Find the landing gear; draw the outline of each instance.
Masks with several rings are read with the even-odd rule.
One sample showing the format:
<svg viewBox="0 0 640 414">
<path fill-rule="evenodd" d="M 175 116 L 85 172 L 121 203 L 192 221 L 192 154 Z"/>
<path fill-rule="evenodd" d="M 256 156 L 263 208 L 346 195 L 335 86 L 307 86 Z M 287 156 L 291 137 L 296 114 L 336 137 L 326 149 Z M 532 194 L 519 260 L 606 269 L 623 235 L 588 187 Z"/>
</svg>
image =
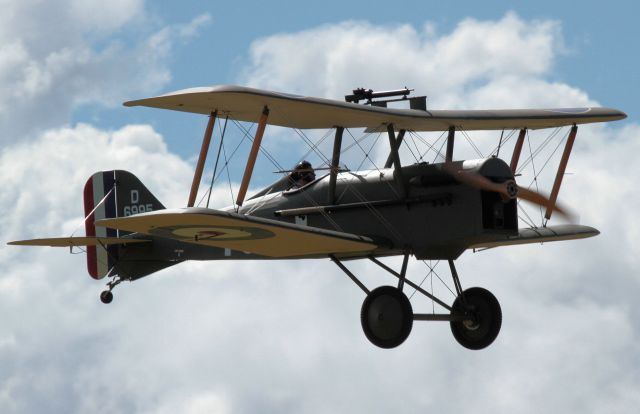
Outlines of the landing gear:
<svg viewBox="0 0 640 414">
<path fill-rule="evenodd" d="M 333 256 L 331 258 L 345 273 L 367 295 L 362 305 L 360 321 L 366 338 L 375 345 L 382 348 L 393 348 L 399 346 L 408 338 L 413 326 L 413 321 L 449 321 L 454 338 L 464 347 L 473 350 L 484 349 L 495 341 L 500 331 L 502 320 L 502 313 L 498 300 L 486 289 L 475 287 L 463 291 L 453 260 L 448 260 L 456 293 L 456 298 L 452 307 L 429 292 L 406 278 L 407 261 L 409 254 L 405 253 L 402 270 L 398 273 L 371 255 L 370 260 L 400 280 L 397 287 L 382 286 L 370 291 L 340 260 Z M 440 314 L 433 313 L 419 314 L 414 313 L 411 303 L 402 290 L 406 284 L 448 311 Z"/>
<path fill-rule="evenodd" d="M 390 286 L 382 286 L 375 289 L 369 293 L 363 303 L 361 310 L 361 321 L 362 327 L 367 338 L 375 345 L 382 348 L 393 348 L 398 346 L 406 340 L 412 330 L 413 322 L 413 312 L 411 304 L 406 295 L 400 289 Z"/>
<path fill-rule="evenodd" d="M 111 303 L 113 299 L 113 295 L 112 291 L 115 287 L 116 286 L 124 280 L 121 276 L 112 276 L 112 278 L 107 284 L 108 289 L 104 291 L 101 292 L 100 297 L 101 302 L 105 304 L 109 304 Z"/>
<path fill-rule="evenodd" d="M 454 302 L 451 311 L 451 319 L 450 324 L 453 335 L 457 342 L 466 348 L 474 350 L 484 349 L 488 346 L 495 340 L 499 333 L 501 327 L 502 317 L 501 308 L 498 301 L 492 293 L 485 289 L 476 287 L 465 290 Z"/>
<path fill-rule="evenodd" d="M 101 291 L 100 298 L 101 302 L 105 304 L 108 304 L 112 302 L 113 298 L 113 294 L 110 290 L 106 290 L 102 292 Z"/>
</svg>

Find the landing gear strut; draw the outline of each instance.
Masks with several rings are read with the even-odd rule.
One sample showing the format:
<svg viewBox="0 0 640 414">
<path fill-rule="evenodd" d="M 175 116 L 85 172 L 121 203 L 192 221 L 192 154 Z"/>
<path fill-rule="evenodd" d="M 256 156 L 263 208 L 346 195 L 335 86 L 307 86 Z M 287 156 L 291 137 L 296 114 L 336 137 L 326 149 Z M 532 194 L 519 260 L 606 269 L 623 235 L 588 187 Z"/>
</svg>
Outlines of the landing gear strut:
<svg viewBox="0 0 640 414">
<path fill-rule="evenodd" d="M 427 321 L 449 321 L 454 338 L 464 347 L 473 350 L 486 349 L 497 337 L 501 328 L 502 314 L 498 300 L 486 289 L 475 287 L 463 291 L 453 260 L 448 260 L 456 293 L 456 298 L 452 306 L 450 306 L 406 278 L 407 261 L 409 254 L 406 252 L 400 274 L 370 255 L 369 259 L 399 279 L 398 287 L 382 286 L 371 291 L 335 257 L 330 257 L 366 295 L 361 310 L 361 324 L 367 339 L 375 345 L 382 348 L 395 348 L 406 340 L 412 329 L 414 320 Z M 448 314 L 414 314 L 411 303 L 402 290 L 405 284 L 411 287 L 447 310 Z"/>
<path fill-rule="evenodd" d="M 111 303 L 113 299 L 113 295 L 112 291 L 115 287 L 116 286 L 124 280 L 121 276 L 113 276 L 112 280 L 110 280 L 107 284 L 108 289 L 101 292 L 100 297 L 101 302 L 105 304 L 109 304 Z"/>
</svg>

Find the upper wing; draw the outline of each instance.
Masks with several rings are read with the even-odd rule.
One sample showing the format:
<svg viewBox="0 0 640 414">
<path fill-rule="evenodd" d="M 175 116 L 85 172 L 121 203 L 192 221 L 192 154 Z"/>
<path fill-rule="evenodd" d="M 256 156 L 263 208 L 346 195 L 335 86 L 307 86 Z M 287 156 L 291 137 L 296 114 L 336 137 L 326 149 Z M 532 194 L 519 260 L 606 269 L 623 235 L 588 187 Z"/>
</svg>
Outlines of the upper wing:
<svg viewBox="0 0 640 414">
<path fill-rule="evenodd" d="M 8 242 L 7 245 L 37 246 L 64 247 L 72 247 L 105 245 L 126 244 L 147 242 L 150 240 L 111 237 L 63 237 L 59 238 L 43 238 Z"/>
<path fill-rule="evenodd" d="M 556 241 L 572 240 L 592 237 L 601 233 L 596 229 L 588 226 L 570 224 L 543 227 L 520 229 L 518 236 L 504 236 L 504 239 L 491 242 L 479 243 L 469 247 L 473 248 L 488 248 L 513 245 L 540 243 Z"/>
<path fill-rule="evenodd" d="M 144 106 L 205 114 L 209 114 L 217 110 L 219 115 L 242 121 L 257 122 L 265 105 L 271 110 L 268 119 L 269 124 L 292 128 L 309 129 L 315 128 L 322 129 L 339 126 L 349 128 L 377 128 L 384 124 L 394 124 L 395 128 L 419 131 L 443 131 L 453 126 L 467 130 L 493 130 L 526 128 L 533 129 L 557 127 L 578 124 L 613 121 L 625 118 L 626 114 L 616 109 L 604 108 L 524 109 L 492 110 L 437 110 L 429 111 L 376 107 L 326 99 L 273 92 L 238 86 L 222 85 L 220 86 L 195 88 L 178 91 L 157 97 L 124 102 L 124 106 Z"/>
<path fill-rule="evenodd" d="M 199 208 L 182 209 L 157 211 L 120 218 L 97 220 L 95 225 L 167 238 L 186 242 L 236 250 L 277 258 L 366 252 L 374 250 L 377 246 L 368 238 L 351 234 L 286 223 L 278 221 L 215 210 Z"/>
</svg>

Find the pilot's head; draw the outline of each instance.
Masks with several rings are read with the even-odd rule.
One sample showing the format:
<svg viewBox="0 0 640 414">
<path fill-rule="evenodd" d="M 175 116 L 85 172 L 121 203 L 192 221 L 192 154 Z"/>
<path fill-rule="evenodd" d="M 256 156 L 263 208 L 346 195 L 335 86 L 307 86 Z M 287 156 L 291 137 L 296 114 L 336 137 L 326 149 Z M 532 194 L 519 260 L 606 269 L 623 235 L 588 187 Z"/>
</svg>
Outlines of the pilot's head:
<svg viewBox="0 0 640 414">
<path fill-rule="evenodd" d="M 305 160 L 301 161 L 295 166 L 291 176 L 292 181 L 299 187 L 303 186 L 315 180 L 315 173 L 312 166 L 310 162 Z"/>
</svg>

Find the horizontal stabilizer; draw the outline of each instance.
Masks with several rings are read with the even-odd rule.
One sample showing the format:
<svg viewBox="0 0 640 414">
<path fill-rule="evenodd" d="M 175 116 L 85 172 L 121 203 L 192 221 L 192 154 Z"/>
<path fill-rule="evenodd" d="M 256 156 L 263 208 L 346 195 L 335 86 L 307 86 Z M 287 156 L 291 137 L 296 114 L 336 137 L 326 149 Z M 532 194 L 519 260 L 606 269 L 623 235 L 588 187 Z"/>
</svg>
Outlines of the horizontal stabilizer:
<svg viewBox="0 0 640 414">
<path fill-rule="evenodd" d="M 593 237 L 601 233 L 593 227 L 571 224 L 565 225 L 561 225 L 533 228 L 520 229 L 518 236 L 505 236 L 503 240 L 498 240 L 490 242 L 480 243 L 470 246 L 470 248 L 490 248 L 494 247 L 524 244 L 543 243 L 557 241 L 572 240 Z"/>
<path fill-rule="evenodd" d="M 494 130 L 527 128 L 531 129 L 552 128 L 577 124 L 614 121 L 625 118 L 626 114 L 616 109 L 606 108 L 501 109 L 491 110 L 424 110 L 389 108 L 357 104 L 342 101 L 274 92 L 252 88 L 230 85 L 195 88 L 178 91 L 161 96 L 125 102 L 124 106 L 144 106 L 210 115 L 214 111 L 231 119 L 250 122 L 258 122 L 264 107 L 268 107 L 270 111 L 267 123 L 290 128 L 313 129 L 333 128 L 338 125 L 347 128 L 370 128 L 376 131 L 380 126 L 384 132 L 387 124 L 393 124 L 397 130 L 403 129 L 418 131 L 445 131 L 451 126 L 466 130 Z"/>
<path fill-rule="evenodd" d="M 333 231 L 229 212 L 200 208 L 188 208 L 183 209 L 156 211 L 127 217 L 107 219 L 96 221 L 96 225 L 121 230 L 156 236 L 197 244 L 246 252 L 274 258 L 313 256 L 325 256 L 331 254 L 361 253 L 374 250 L 377 246 L 368 238 L 347 233 Z"/>
<path fill-rule="evenodd" d="M 96 246 L 117 245 L 147 242 L 151 241 L 149 240 L 125 238 L 109 237 L 64 237 L 60 238 L 48 238 L 14 241 L 7 243 L 9 245 L 34 246 L 65 247 Z"/>
</svg>

